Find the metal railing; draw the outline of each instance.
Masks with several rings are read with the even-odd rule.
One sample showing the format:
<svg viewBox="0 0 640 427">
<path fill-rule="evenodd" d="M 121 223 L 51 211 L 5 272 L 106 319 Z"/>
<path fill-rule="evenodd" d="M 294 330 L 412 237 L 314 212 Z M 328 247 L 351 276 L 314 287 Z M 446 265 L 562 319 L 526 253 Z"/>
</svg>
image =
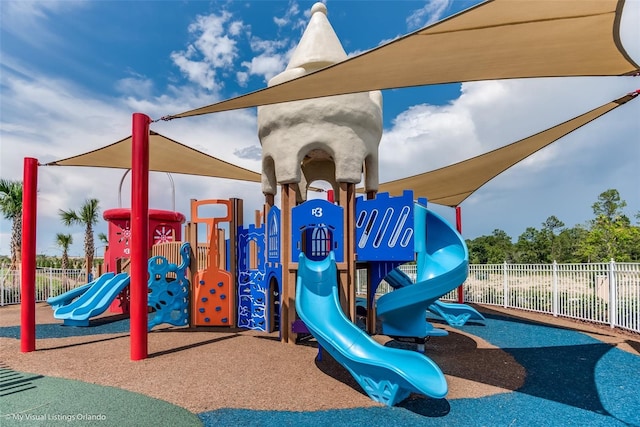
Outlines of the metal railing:
<svg viewBox="0 0 640 427">
<path fill-rule="evenodd" d="M 543 313 L 604 324 L 640 333 L 640 263 L 619 263 L 612 261 L 607 263 L 569 264 L 502 264 L 470 265 L 468 278 L 463 285 L 464 302 L 518 309 Z M 36 272 L 36 301 L 41 302 L 88 282 L 84 270 L 65 270 L 50 268 L 38 268 Z M 20 303 L 20 272 L 1 269 L 0 274 L 0 306 Z M 357 294 L 366 295 L 366 270 L 357 270 L 356 278 Z M 412 280 L 416 280 L 416 264 L 399 266 Z M 377 289 L 377 296 L 393 291 L 391 287 L 383 281 Z M 444 300 L 457 301 L 457 293 L 455 289 L 441 298 Z"/>
<path fill-rule="evenodd" d="M 87 283 L 86 271 L 83 269 L 68 269 L 64 270 L 55 268 L 43 267 L 36 268 L 36 287 L 35 292 L 36 302 L 42 302 L 51 297 L 56 296 Z M 20 290 L 20 285 L 21 279 L 19 270 L 14 270 L 2 269 L 0 272 L 0 306 L 15 304 L 21 303 Z"/>
<path fill-rule="evenodd" d="M 640 263 L 618 263 L 613 260 L 607 263 L 567 264 L 503 264 L 469 265 L 469 276 L 463 284 L 463 294 L 464 302 L 485 305 L 493 305 L 548 314 L 599 323 L 640 333 Z M 358 270 L 357 285 L 357 292 L 362 295 L 366 293 L 366 270 Z M 416 269 L 415 265 L 400 265 L 400 269 L 415 281 Z M 376 293 L 380 296 L 393 290 L 383 280 Z M 443 300 L 458 301 L 457 288 L 442 297 Z"/>
</svg>

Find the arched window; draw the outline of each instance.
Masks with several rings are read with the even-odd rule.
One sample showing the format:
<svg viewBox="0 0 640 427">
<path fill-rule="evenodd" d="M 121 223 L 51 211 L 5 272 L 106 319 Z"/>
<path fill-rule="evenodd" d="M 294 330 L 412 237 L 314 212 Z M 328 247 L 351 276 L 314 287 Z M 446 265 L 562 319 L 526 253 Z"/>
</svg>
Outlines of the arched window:
<svg viewBox="0 0 640 427">
<path fill-rule="evenodd" d="M 278 223 L 275 214 L 271 220 L 268 233 L 269 233 L 268 238 L 268 257 L 272 259 L 278 259 L 280 251 L 279 245 L 280 241 L 279 240 L 279 236 Z"/>
<path fill-rule="evenodd" d="M 314 227 L 307 228 L 304 233 L 305 246 L 305 255 L 312 260 L 320 260 L 327 257 L 332 248 L 332 232 L 325 224 L 319 224 Z"/>
</svg>

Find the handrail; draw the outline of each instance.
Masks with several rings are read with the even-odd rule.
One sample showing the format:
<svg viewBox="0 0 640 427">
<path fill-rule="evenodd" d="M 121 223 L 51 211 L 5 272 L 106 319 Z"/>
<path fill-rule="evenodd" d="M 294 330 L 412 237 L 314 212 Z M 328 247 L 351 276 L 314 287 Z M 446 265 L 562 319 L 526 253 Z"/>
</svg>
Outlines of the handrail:
<svg viewBox="0 0 640 427">
<path fill-rule="evenodd" d="M 125 179 L 127 175 L 132 169 L 127 169 L 120 180 L 118 194 L 118 207 L 121 208 L 122 206 L 122 187 Z M 175 211 L 176 207 L 176 199 L 175 184 L 171 174 L 167 172 L 167 175 L 169 179 L 171 184 L 172 194 L 172 211 L 176 212 Z"/>
</svg>

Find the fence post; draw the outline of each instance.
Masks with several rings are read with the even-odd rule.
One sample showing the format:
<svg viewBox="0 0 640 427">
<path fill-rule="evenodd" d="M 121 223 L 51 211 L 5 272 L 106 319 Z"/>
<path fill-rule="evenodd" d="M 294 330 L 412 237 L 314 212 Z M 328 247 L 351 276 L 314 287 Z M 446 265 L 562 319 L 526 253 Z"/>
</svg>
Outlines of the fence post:
<svg viewBox="0 0 640 427">
<path fill-rule="evenodd" d="M 508 307 L 508 282 L 507 267 L 507 263 L 508 262 L 504 261 L 503 266 L 503 307 L 506 308 Z"/>
<path fill-rule="evenodd" d="M 554 317 L 558 317 L 558 265 L 555 259 L 552 266 L 552 313 Z"/>
<path fill-rule="evenodd" d="M 53 296 L 53 268 L 51 267 L 49 267 L 49 282 L 48 293 L 47 298 Z"/>
<path fill-rule="evenodd" d="M 609 287 L 609 313 L 610 327 L 614 329 L 617 324 L 617 297 L 616 274 L 616 267 L 614 259 L 612 258 L 609 263 L 608 275 Z"/>
</svg>

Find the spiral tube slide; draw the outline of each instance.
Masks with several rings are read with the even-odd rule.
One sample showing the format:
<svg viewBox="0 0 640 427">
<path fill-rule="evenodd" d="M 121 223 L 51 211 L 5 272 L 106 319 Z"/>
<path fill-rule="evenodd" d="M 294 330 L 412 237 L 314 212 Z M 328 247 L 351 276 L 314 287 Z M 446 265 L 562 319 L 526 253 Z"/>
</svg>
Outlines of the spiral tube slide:
<svg viewBox="0 0 640 427">
<path fill-rule="evenodd" d="M 463 238 L 447 221 L 435 213 L 416 203 L 415 208 L 415 248 L 417 255 L 417 279 L 415 285 L 401 287 L 379 298 L 377 302 L 377 315 L 382 323 L 382 332 L 387 335 L 397 337 L 405 337 L 424 338 L 432 334 L 433 327 L 425 320 L 425 311 L 441 297 L 464 282 L 468 274 L 468 251 Z"/>
</svg>

